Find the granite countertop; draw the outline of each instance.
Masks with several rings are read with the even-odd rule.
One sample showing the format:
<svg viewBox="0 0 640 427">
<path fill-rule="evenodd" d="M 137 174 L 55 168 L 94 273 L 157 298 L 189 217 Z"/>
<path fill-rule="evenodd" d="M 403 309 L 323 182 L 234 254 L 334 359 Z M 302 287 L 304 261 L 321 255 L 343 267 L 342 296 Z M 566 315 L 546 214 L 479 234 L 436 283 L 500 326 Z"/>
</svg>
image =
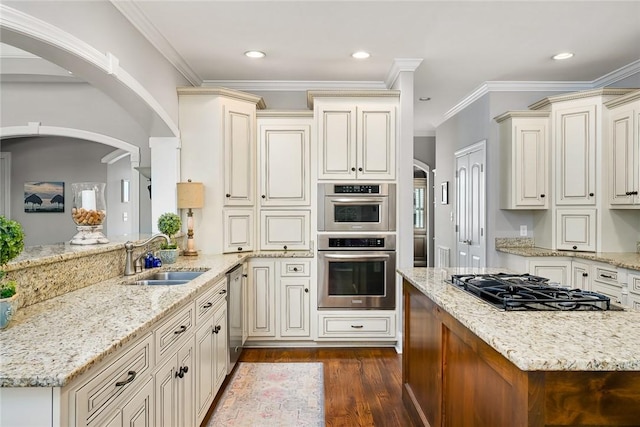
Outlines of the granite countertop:
<svg viewBox="0 0 640 427">
<path fill-rule="evenodd" d="M 516 255 L 527 257 L 571 257 L 607 263 L 614 266 L 636 270 L 640 270 L 640 253 L 626 252 L 588 252 L 556 250 L 534 247 L 496 247 L 496 251 Z"/>
<path fill-rule="evenodd" d="M 631 310 L 599 312 L 551 312 L 547 311 L 531 312 L 508 312 L 497 309 L 447 282 L 452 274 L 475 273 L 493 273 L 505 270 L 496 268 L 476 269 L 464 269 L 406 268 L 397 271 L 420 291 L 523 371 L 640 371 L 640 312 Z"/>
<path fill-rule="evenodd" d="M 252 257 L 280 257 L 284 258 L 313 257 L 313 253 L 292 251 L 286 252 L 268 252 L 216 255 L 202 255 L 193 258 L 179 257 L 178 262 L 158 269 L 147 270 L 134 276 L 113 278 L 18 310 L 8 327 L 0 332 L 0 387 L 62 387 L 126 344 L 150 332 L 159 320 L 178 310 L 186 301 L 208 289 L 208 285 L 222 278 L 228 270 Z M 204 274 L 182 286 L 142 286 L 125 284 L 163 270 L 207 270 Z M 68 252 L 61 249 L 59 256 L 70 256 Z M 23 261 L 30 262 L 28 255 Z"/>
</svg>

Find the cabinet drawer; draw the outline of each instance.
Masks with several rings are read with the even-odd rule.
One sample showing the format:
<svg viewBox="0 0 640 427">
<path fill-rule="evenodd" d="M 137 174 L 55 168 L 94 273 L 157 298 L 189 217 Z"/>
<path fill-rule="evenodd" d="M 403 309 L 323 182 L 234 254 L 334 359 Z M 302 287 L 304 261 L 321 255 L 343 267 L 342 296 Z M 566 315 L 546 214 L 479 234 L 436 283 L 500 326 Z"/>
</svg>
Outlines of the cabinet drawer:
<svg viewBox="0 0 640 427">
<path fill-rule="evenodd" d="M 355 316 L 323 315 L 319 315 L 320 323 L 319 338 L 391 338 L 395 337 L 395 317 L 391 315 Z"/>
<path fill-rule="evenodd" d="M 593 280 L 599 282 L 615 286 L 619 286 L 618 279 L 618 275 L 617 270 L 613 269 L 596 266 L 594 266 Z"/>
<path fill-rule="evenodd" d="M 633 293 L 637 295 L 640 295 L 640 275 L 633 274 L 629 274 L 628 277 L 628 288 L 630 293 Z"/>
<path fill-rule="evenodd" d="M 86 425 L 97 417 L 114 402 L 121 402 L 138 389 L 138 385 L 144 383 L 150 376 L 152 341 L 152 334 L 148 336 L 107 366 L 84 385 L 75 392 L 75 401 L 77 425 Z"/>
<path fill-rule="evenodd" d="M 217 305 L 219 301 L 225 298 L 227 292 L 226 287 L 226 278 L 223 278 L 213 285 L 213 287 L 203 295 L 196 299 L 196 324 L 199 325 L 203 318 L 207 316 L 207 314 L 212 314 L 216 305 Z"/>
<path fill-rule="evenodd" d="M 194 326 L 195 315 L 194 304 L 190 303 L 185 307 L 175 314 L 156 330 L 155 335 L 155 349 L 156 363 L 159 363 L 165 355 L 169 354 L 173 351 L 177 350 L 177 344 L 181 342 L 183 337 L 191 336 Z"/>
<path fill-rule="evenodd" d="M 281 261 L 281 277 L 297 277 L 302 276 L 306 277 L 310 275 L 310 262 L 306 261 Z"/>
<path fill-rule="evenodd" d="M 609 297 L 612 303 L 621 304 L 621 286 L 617 285 L 616 286 L 598 281 L 594 280 L 592 283 L 592 291 L 603 294 Z"/>
<path fill-rule="evenodd" d="M 629 293 L 628 296 L 627 306 L 637 311 L 640 311 L 640 296 L 639 294 L 635 294 Z"/>
</svg>

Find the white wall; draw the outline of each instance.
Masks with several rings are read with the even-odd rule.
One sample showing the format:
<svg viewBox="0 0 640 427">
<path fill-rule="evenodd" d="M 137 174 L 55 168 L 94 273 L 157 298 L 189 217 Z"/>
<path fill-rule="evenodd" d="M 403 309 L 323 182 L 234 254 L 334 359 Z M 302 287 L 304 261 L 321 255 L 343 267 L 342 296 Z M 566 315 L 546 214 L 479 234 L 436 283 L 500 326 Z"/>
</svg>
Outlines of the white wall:
<svg viewBox="0 0 640 427">
<path fill-rule="evenodd" d="M 107 182 L 107 165 L 100 162 L 101 157 L 112 151 L 112 147 L 87 141 L 56 137 L 35 137 L 3 140 L 2 145 L 3 152 L 10 152 L 12 157 L 11 190 L 11 218 L 21 223 L 25 231 L 25 245 L 29 246 L 69 241 L 77 231 L 71 217 L 72 198 L 71 183 L 92 181 L 99 182 Z M 65 183 L 65 213 L 24 213 L 24 182 L 57 181 Z M 106 193 L 115 189 L 107 187 Z M 110 232 L 105 226 L 105 234 Z"/>
<path fill-rule="evenodd" d="M 430 137 L 413 137 L 414 145 L 414 158 L 423 162 L 430 166 L 432 169 L 436 169 L 436 159 L 435 155 L 436 147 L 436 138 L 432 136 Z"/>
</svg>

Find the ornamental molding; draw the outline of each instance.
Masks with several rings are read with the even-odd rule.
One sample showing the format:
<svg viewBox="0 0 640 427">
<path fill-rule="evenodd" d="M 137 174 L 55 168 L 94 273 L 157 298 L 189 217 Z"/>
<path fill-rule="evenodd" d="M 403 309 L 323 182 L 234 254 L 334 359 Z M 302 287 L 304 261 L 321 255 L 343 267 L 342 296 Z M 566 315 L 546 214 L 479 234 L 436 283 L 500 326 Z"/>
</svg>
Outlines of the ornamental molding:
<svg viewBox="0 0 640 427">
<path fill-rule="evenodd" d="M 204 80 L 201 87 L 217 86 L 238 90 L 245 91 L 307 91 L 311 89 L 332 90 L 349 89 L 376 90 L 383 90 L 387 88 L 384 82 L 380 81 L 306 81 L 300 80 L 294 81 L 274 80 L 270 81 L 264 80 Z"/>
<path fill-rule="evenodd" d="M 640 100 L 640 90 L 636 90 L 625 95 L 614 99 L 604 103 L 607 108 L 612 108 L 629 103 L 635 101 Z"/>
<path fill-rule="evenodd" d="M 596 89 L 588 90 L 553 96 L 544 98 L 528 107 L 533 110 L 538 110 L 548 108 L 554 103 L 575 100 L 598 96 L 620 96 L 624 95 L 637 89 L 619 88 L 600 88 Z"/>
<path fill-rule="evenodd" d="M 387 88 L 391 88 L 394 84 L 399 76 L 401 72 L 414 72 L 420 65 L 423 61 L 422 57 L 413 59 L 409 58 L 396 58 L 393 63 L 385 79 L 385 84 Z"/>
<path fill-rule="evenodd" d="M 259 118 L 309 118 L 313 119 L 315 113 L 311 110 L 262 110 L 256 112 L 256 117 Z"/>
<path fill-rule="evenodd" d="M 395 98 L 399 99 L 401 91 L 397 90 L 309 90 L 307 93 L 307 104 L 310 109 L 313 109 L 315 99 L 318 98 Z"/>
<path fill-rule="evenodd" d="M 249 102 L 255 104 L 257 109 L 266 109 L 266 104 L 262 97 L 245 92 L 235 90 L 224 87 L 205 87 L 201 86 L 199 87 L 178 87 L 177 92 L 179 96 L 199 95 L 222 96 L 241 101 Z"/>
<path fill-rule="evenodd" d="M 111 4 L 153 45 L 173 66 L 182 75 L 194 86 L 198 86 L 202 84 L 202 80 L 157 28 L 153 25 L 144 12 L 133 2 L 129 0 L 111 0 Z"/>
</svg>

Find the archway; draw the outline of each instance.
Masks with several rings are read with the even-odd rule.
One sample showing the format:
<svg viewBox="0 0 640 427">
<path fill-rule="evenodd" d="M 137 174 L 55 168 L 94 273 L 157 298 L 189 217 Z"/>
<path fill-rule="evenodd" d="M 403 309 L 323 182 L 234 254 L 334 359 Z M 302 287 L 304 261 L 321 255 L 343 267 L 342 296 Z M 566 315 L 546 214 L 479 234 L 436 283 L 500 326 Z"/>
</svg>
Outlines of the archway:
<svg viewBox="0 0 640 427">
<path fill-rule="evenodd" d="M 413 198 L 414 240 L 414 266 L 433 266 L 433 215 L 431 167 L 420 160 L 414 159 L 414 193 Z"/>
</svg>

